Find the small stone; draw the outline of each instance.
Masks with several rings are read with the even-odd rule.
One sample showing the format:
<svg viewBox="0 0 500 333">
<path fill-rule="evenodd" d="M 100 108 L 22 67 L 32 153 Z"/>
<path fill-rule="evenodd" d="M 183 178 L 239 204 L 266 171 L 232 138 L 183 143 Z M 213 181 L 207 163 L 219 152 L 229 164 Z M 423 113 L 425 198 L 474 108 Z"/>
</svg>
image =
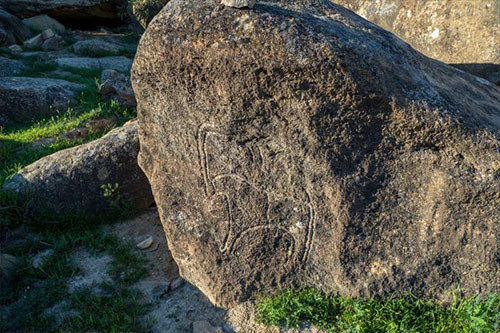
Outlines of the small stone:
<svg viewBox="0 0 500 333">
<path fill-rule="evenodd" d="M 47 257 L 49 257 L 55 252 L 51 249 L 48 249 L 38 253 L 33 259 L 33 263 L 32 264 L 33 268 L 38 269 L 43 266 Z"/>
<path fill-rule="evenodd" d="M 16 257 L 9 254 L 0 253 L 0 277 L 3 278 L 10 278 L 14 272 L 15 267 L 17 264 L 18 260 Z"/>
<path fill-rule="evenodd" d="M 184 284 L 184 280 L 180 277 L 175 279 L 170 283 L 170 289 L 173 290 L 177 289 L 178 288 Z"/>
<path fill-rule="evenodd" d="M 137 248 L 141 249 L 145 249 L 149 248 L 152 244 L 153 242 L 153 238 L 152 236 L 148 236 L 148 237 L 136 245 Z"/>
<path fill-rule="evenodd" d="M 42 45 L 43 41 L 42 33 L 37 35 L 27 40 L 23 43 L 23 45 L 29 48 L 40 46 Z"/>
<path fill-rule="evenodd" d="M 8 47 L 10 51 L 15 53 L 22 52 L 23 50 L 21 46 L 16 44 L 15 44 L 13 45 L 12 45 Z"/>
<path fill-rule="evenodd" d="M 56 36 L 56 33 L 51 29 L 47 29 L 42 32 L 42 38 L 45 40 L 49 39 Z"/>
<path fill-rule="evenodd" d="M 215 327 L 211 325 L 208 321 L 202 320 L 200 321 L 194 321 L 193 324 L 193 333 L 221 333 L 224 331 L 219 327 Z"/>
<path fill-rule="evenodd" d="M 222 4 L 229 7 L 236 8 L 253 8 L 256 2 L 255 0 L 222 0 L 221 3 Z"/>
</svg>

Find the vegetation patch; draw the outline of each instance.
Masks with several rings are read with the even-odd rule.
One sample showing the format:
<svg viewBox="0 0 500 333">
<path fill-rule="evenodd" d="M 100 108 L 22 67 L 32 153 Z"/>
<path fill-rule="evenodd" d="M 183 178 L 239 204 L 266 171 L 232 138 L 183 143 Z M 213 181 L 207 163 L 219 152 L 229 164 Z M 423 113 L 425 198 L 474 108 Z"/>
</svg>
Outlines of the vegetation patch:
<svg viewBox="0 0 500 333">
<path fill-rule="evenodd" d="M 448 305 L 439 305 L 430 301 L 423 300 L 409 293 L 400 298 L 370 299 L 365 300 L 340 297 L 332 295 L 327 295 L 315 289 L 303 289 L 299 290 L 287 289 L 275 296 L 260 298 L 257 303 L 257 309 L 260 322 L 269 325 L 284 325 L 288 327 L 298 327 L 306 321 L 319 328 L 334 332 L 394 332 L 465 332 L 498 332 L 500 321 L 500 294 L 492 294 L 488 297 L 483 299 L 478 296 L 460 299 L 456 296 L 453 303 Z"/>
</svg>

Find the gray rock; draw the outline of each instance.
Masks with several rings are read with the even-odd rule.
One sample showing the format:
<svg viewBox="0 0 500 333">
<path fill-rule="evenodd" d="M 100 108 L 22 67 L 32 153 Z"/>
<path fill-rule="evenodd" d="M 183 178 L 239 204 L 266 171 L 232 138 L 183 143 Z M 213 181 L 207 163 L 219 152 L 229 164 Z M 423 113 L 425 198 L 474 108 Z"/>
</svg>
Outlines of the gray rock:
<svg viewBox="0 0 500 333">
<path fill-rule="evenodd" d="M 21 20 L 1 8 L 1 1 L 0 4 L 0 46 L 6 46 L 18 43 L 21 43 L 29 37 L 33 35 L 32 34 L 28 27 L 23 24 Z"/>
<path fill-rule="evenodd" d="M 222 4 L 229 7 L 238 8 L 253 8 L 256 2 L 255 0 L 222 0 L 221 3 Z"/>
<path fill-rule="evenodd" d="M 91 214 L 100 213 L 122 204 L 129 203 L 135 208 L 145 208 L 154 203 L 148 181 L 138 166 L 136 160 L 139 149 L 139 143 L 136 122 L 131 122 L 121 127 L 116 129 L 99 139 L 83 145 L 60 151 L 54 154 L 47 156 L 24 168 L 4 185 L 4 189 L 12 191 L 18 194 L 21 200 L 27 202 L 29 211 L 33 213 L 48 210 L 60 213 L 78 213 Z M 105 196 L 102 185 L 113 184 L 111 196 Z M 118 184 L 117 189 L 114 184 Z"/>
<path fill-rule="evenodd" d="M 108 55 L 106 56 L 118 55 L 123 47 L 119 45 L 102 40 L 98 39 L 91 39 L 89 40 L 79 41 L 72 46 L 74 52 L 79 55 L 84 56 L 92 56 L 90 57 Z"/>
<path fill-rule="evenodd" d="M 0 115 L 3 121 L 0 121 L 0 126 L 4 126 L 7 123 L 17 123 L 55 114 L 59 111 L 65 110 L 70 106 L 76 102 L 75 98 L 78 91 L 82 90 L 84 86 L 80 84 L 72 83 L 64 80 L 41 78 L 15 77 L 5 77 L 0 80 Z"/>
<path fill-rule="evenodd" d="M 70 24 L 76 22 L 84 20 L 113 20 L 115 21 L 120 19 L 120 8 L 123 4 L 123 1 L 111 0 L 0 0 L 0 6 L 6 10 L 19 17 L 26 18 L 42 14 L 46 14 L 62 22 Z"/>
<path fill-rule="evenodd" d="M 52 37 L 45 40 L 42 44 L 42 49 L 46 51 L 54 51 L 59 50 L 64 47 L 66 43 L 62 37 L 58 35 Z"/>
<path fill-rule="evenodd" d="M 84 57 L 68 57 L 60 58 L 55 60 L 58 66 L 65 67 L 84 69 L 111 69 L 122 72 L 129 72 L 132 64 L 132 60 L 127 58 L 123 56 L 117 56 L 113 57 L 94 58 Z"/>
<path fill-rule="evenodd" d="M 118 101 L 122 106 L 132 108 L 136 106 L 135 95 L 131 85 L 130 79 L 129 77 L 114 70 L 103 70 L 101 77 L 101 85 L 102 83 L 101 91 L 102 97 L 109 100 L 114 99 Z"/>
<path fill-rule="evenodd" d="M 34 31 L 41 32 L 47 29 L 51 29 L 60 34 L 65 33 L 65 27 L 61 23 L 54 19 L 46 15 L 39 15 L 22 20 L 25 25 Z"/>
<path fill-rule="evenodd" d="M 287 0 L 265 1 L 254 10 L 233 10 L 220 5 L 220 0 L 172 0 L 150 24 L 141 39 L 132 72 L 132 83 L 137 97 L 141 148 L 138 162 L 149 178 L 169 243 L 169 248 L 183 277 L 204 292 L 213 303 L 226 308 L 256 295 L 292 285 L 309 286 L 352 297 L 394 295 L 409 289 L 424 297 L 445 300 L 459 284 L 465 295 L 500 292 L 500 268 L 498 261 L 500 230 L 500 89 L 491 83 L 424 56 L 399 38 L 329 0 Z"/>
<path fill-rule="evenodd" d="M 27 69 L 27 66 L 22 63 L 21 61 L 7 58 L 3 57 L 0 57 L 0 77 L 11 76 L 16 76 L 20 74 L 25 70 Z"/>
<path fill-rule="evenodd" d="M 52 38 L 56 36 L 56 33 L 51 29 L 47 29 L 42 32 L 42 36 L 43 40 L 46 40 Z"/>
<path fill-rule="evenodd" d="M 24 41 L 23 45 L 28 48 L 32 48 L 37 47 L 42 45 L 44 40 L 42 36 L 42 34 L 39 34 L 35 36 L 25 41 Z"/>
<path fill-rule="evenodd" d="M 19 45 L 15 44 L 8 47 L 8 48 L 11 52 L 18 53 L 23 51 L 22 47 Z"/>
</svg>

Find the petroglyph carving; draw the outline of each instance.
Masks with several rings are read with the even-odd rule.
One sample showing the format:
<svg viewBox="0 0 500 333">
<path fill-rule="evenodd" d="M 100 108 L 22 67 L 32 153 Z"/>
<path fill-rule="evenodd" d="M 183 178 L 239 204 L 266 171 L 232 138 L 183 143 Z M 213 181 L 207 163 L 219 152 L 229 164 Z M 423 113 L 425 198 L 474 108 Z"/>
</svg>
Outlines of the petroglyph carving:
<svg viewBox="0 0 500 333">
<path fill-rule="evenodd" d="M 308 258 L 315 232 L 316 213 L 309 193 L 304 189 L 306 201 L 291 198 L 285 193 L 281 193 L 275 189 L 265 189 L 259 187 L 259 178 L 264 176 L 261 167 L 264 161 L 264 157 L 258 144 L 249 142 L 243 145 L 239 145 L 231 141 L 213 125 L 204 124 L 199 127 L 197 140 L 200 166 L 203 176 L 206 197 L 203 206 L 207 216 L 216 227 L 214 236 L 222 254 L 234 254 L 242 238 L 250 237 L 254 234 L 264 232 L 276 233 L 276 237 L 280 240 L 282 251 L 287 251 L 288 264 L 304 263 Z"/>
</svg>

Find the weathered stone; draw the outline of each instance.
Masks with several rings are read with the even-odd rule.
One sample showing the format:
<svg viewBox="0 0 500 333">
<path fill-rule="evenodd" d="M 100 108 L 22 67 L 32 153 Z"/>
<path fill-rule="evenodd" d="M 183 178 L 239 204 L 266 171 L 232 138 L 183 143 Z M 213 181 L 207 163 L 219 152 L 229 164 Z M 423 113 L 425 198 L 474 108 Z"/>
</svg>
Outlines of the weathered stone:
<svg viewBox="0 0 500 333">
<path fill-rule="evenodd" d="M 236 8 L 253 8 L 255 4 L 255 0 L 222 0 L 221 3 L 226 6 Z"/>
<path fill-rule="evenodd" d="M 54 51 L 59 50 L 62 48 L 66 45 L 64 40 L 61 36 L 57 35 L 52 37 L 45 40 L 44 41 L 42 45 L 42 49 L 46 51 Z"/>
<path fill-rule="evenodd" d="M 68 57 L 60 58 L 55 60 L 58 66 L 82 69 L 111 69 L 122 72 L 129 72 L 132 64 L 132 60 L 127 58 L 123 56 L 116 56 L 114 57 L 91 58 L 87 57 Z"/>
<path fill-rule="evenodd" d="M 24 41 L 23 45 L 28 48 L 32 48 L 37 47 L 42 45 L 44 40 L 42 36 L 42 34 L 39 34 L 35 36 L 25 41 Z"/>
<path fill-rule="evenodd" d="M 75 102 L 76 93 L 85 87 L 79 84 L 57 79 L 18 77 L 5 77 L 0 80 L 0 126 L 4 126 L 7 123 L 16 123 L 54 114 L 60 111 L 65 110 Z"/>
<path fill-rule="evenodd" d="M 21 74 L 23 70 L 26 70 L 27 68 L 21 61 L 7 58 L 3 57 L 0 57 L 0 77 L 9 76 L 15 76 Z"/>
<path fill-rule="evenodd" d="M 124 5 L 124 0 L 33 0 L 0 0 L 0 7 L 1 7 L 19 17 L 26 18 L 41 14 L 45 14 L 51 17 L 69 25 L 75 25 L 82 21 L 89 20 L 119 20 L 120 18 L 120 7 Z"/>
<path fill-rule="evenodd" d="M 145 208 L 154 202 L 148 182 L 137 164 L 137 154 L 139 150 L 139 144 L 136 122 L 130 122 L 122 127 L 114 130 L 99 139 L 83 145 L 61 151 L 43 158 L 23 169 L 4 185 L 4 189 L 12 191 L 18 194 L 22 200 L 28 200 L 28 208 L 33 212 L 38 212 L 46 209 L 60 213 L 86 213 L 91 214 L 103 212 L 119 204 L 130 203 L 135 208 Z M 102 186 L 113 185 L 106 197 Z"/>
<path fill-rule="evenodd" d="M 136 106 L 135 95 L 131 85 L 130 78 L 125 75 L 113 70 L 103 70 L 101 77 L 101 85 L 102 83 L 101 92 L 103 98 L 108 99 L 114 99 L 118 101 L 122 106 L 132 108 Z"/>
<path fill-rule="evenodd" d="M 72 46 L 74 52 L 79 55 L 85 56 L 89 56 L 118 55 L 123 48 L 117 44 L 98 39 L 91 39 L 89 40 L 79 41 Z"/>
<path fill-rule="evenodd" d="M 22 42 L 32 35 L 28 27 L 23 24 L 21 20 L 2 9 L 0 3 L 0 46 L 6 45 L 10 45 Z"/>
<path fill-rule="evenodd" d="M 8 48 L 11 52 L 18 53 L 23 51 L 22 47 L 19 45 L 15 44 L 8 47 Z"/>
<path fill-rule="evenodd" d="M 499 35 L 500 27 L 500 1 L 463 1 L 451 0 L 429 1 L 387 0 L 336 0 L 335 2 L 353 10 L 367 19 L 396 34 L 418 50 L 431 57 L 450 63 L 500 63 Z"/>
<path fill-rule="evenodd" d="M 500 89 L 492 84 L 420 54 L 398 38 L 331 1 L 305 0 L 267 1 L 256 5 L 254 10 L 235 10 L 220 5 L 220 0 L 171 0 L 153 21 L 141 39 L 131 75 L 138 103 L 141 149 L 138 161 L 151 183 L 171 250 L 182 276 L 202 290 L 213 303 L 226 307 L 258 294 L 292 284 L 307 285 L 349 296 L 394 295 L 409 289 L 420 295 L 443 300 L 458 284 L 466 294 L 499 291 L 500 279 L 498 249 L 500 210 Z"/>
<path fill-rule="evenodd" d="M 42 36 L 43 40 L 46 40 L 52 38 L 56 36 L 56 33 L 51 29 L 47 29 L 42 32 Z"/>
<path fill-rule="evenodd" d="M 22 20 L 23 24 L 35 31 L 40 32 L 45 31 L 43 30 L 51 29 L 57 33 L 61 34 L 65 32 L 65 27 L 61 23 L 54 19 L 46 15 L 39 15 Z"/>
</svg>

